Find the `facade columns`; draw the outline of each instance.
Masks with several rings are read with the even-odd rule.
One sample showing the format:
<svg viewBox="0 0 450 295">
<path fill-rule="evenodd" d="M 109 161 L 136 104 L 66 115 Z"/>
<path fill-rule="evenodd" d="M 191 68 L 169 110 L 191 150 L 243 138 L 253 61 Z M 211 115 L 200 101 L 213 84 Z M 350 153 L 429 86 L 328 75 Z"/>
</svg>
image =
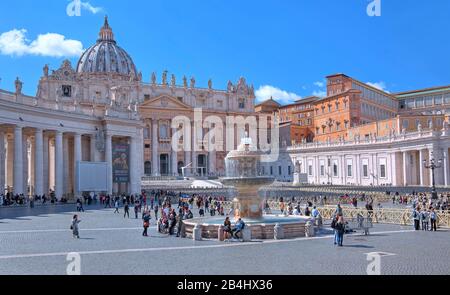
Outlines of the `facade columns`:
<svg viewBox="0 0 450 295">
<path fill-rule="evenodd" d="M 74 172 L 74 190 L 75 198 L 80 197 L 81 192 L 78 189 L 79 185 L 78 184 L 79 179 L 78 171 L 77 173 L 78 169 L 79 162 L 83 161 L 82 160 L 82 138 L 81 134 L 75 134 L 74 137 L 74 164 L 73 168 Z"/>
<path fill-rule="evenodd" d="M 191 154 L 192 168 L 196 168 L 194 169 L 192 169 L 192 170 L 195 176 L 196 175 L 198 171 L 197 169 L 198 167 L 198 157 L 197 151 L 198 147 L 197 142 L 197 124 L 194 120 L 194 124 L 192 128 L 191 137 L 192 144 L 191 147 Z"/>
<path fill-rule="evenodd" d="M 138 142 L 137 138 L 133 137 L 131 138 L 130 139 L 130 193 L 133 195 L 140 195 L 141 193 L 140 171 L 139 167 L 137 162 L 140 157 L 138 155 L 137 142 Z"/>
<path fill-rule="evenodd" d="M 13 184 L 14 188 L 14 194 L 24 194 L 23 187 L 23 144 L 22 127 L 18 126 L 15 126 L 14 133 L 14 166 L 13 170 L 14 176 Z"/>
<path fill-rule="evenodd" d="M 107 186 L 108 191 L 106 192 L 110 195 L 112 195 L 113 191 L 113 179 L 112 160 L 112 136 L 109 134 L 106 135 L 105 150 L 105 161 L 107 164 L 108 177 Z"/>
<path fill-rule="evenodd" d="M 44 193 L 44 146 L 43 131 L 40 129 L 36 129 L 35 134 L 35 145 L 34 149 L 35 153 L 34 160 L 34 180 L 35 194 L 41 197 Z"/>
<path fill-rule="evenodd" d="M 361 174 L 362 176 L 361 170 L 361 166 L 360 155 L 359 152 L 356 156 L 356 165 L 355 163 L 356 171 L 356 183 L 357 185 L 361 185 Z"/>
<path fill-rule="evenodd" d="M 152 120 L 152 175 L 155 176 L 159 176 L 159 168 L 158 149 L 159 144 L 158 135 L 158 122 L 156 119 Z"/>
<path fill-rule="evenodd" d="M 171 162 L 172 166 L 171 168 L 173 177 L 174 176 L 178 176 L 178 150 L 179 138 L 177 137 L 175 137 L 177 133 L 177 129 L 176 128 L 172 128 L 172 145 Z M 175 144 L 175 149 L 174 147 Z"/>
<path fill-rule="evenodd" d="M 63 173 L 64 179 L 63 194 L 66 194 L 70 192 L 70 175 L 69 166 L 70 168 L 69 161 L 69 139 L 67 136 L 63 136 Z"/>
<path fill-rule="evenodd" d="M 90 138 L 90 161 L 93 162 L 97 162 L 98 160 L 96 156 L 96 137 L 95 135 L 91 135 Z"/>
<path fill-rule="evenodd" d="M 210 126 L 209 132 L 208 135 L 208 171 L 210 175 L 215 175 L 216 173 L 216 157 L 217 159 L 216 152 L 216 145 L 212 143 L 214 137 L 214 141 L 215 139 L 213 126 Z"/>
<path fill-rule="evenodd" d="M 0 195 L 4 194 L 6 182 L 6 172 L 5 174 L 6 168 L 6 164 L 5 166 L 6 161 L 6 157 L 5 140 L 5 133 L 2 131 L 0 131 Z"/>
<path fill-rule="evenodd" d="M 63 197 L 64 191 L 64 175 L 65 177 L 64 165 L 63 160 L 64 162 L 63 147 L 63 132 L 61 131 L 56 131 L 55 142 L 55 196 L 59 201 Z"/>
</svg>

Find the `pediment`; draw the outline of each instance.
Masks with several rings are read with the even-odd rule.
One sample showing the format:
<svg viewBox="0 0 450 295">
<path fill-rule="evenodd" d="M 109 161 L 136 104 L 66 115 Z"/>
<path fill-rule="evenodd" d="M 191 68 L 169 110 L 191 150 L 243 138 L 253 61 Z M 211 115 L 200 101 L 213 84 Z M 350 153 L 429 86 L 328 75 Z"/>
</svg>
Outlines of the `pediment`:
<svg viewBox="0 0 450 295">
<path fill-rule="evenodd" d="M 154 108 L 169 109 L 173 109 L 188 110 L 193 108 L 173 97 L 166 95 L 162 95 L 157 97 L 156 97 L 145 102 L 139 107 L 144 108 Z"/>
</svg>

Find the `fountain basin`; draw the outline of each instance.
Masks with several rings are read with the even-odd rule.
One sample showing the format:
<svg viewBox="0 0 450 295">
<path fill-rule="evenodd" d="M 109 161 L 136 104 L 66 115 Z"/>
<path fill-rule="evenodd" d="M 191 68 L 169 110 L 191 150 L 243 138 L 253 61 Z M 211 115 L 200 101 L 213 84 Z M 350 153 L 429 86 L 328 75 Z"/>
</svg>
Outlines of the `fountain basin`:
<svg viewBox="0 0 450 295">
<path fill-rule="evenodd" d="M 274 239 L 275 235 L 275 226 L 278 224 L 282 229 L 284 234 L 284 238 L 288 239 L 305 237 L 306 225 L 307 222 L 313 220 L 311 218 L 298 216 L 294 217 L 290 216 L 289 217 L 273 215 L 267 215 L 259 219 L 247 218 L 243 218 L 247 228 L 250 228 L 252 239 Z M 188 238 L 192 238 L 193 229 L 197 225 L 201 226 L 202 230 L 202 238 L 207 239 L 218 239 L 219 235 L 219 227 L 223 225 L 225 218 L 224 216 L 192 219 L 184 221 L 185 227 L 185 233 Z"/>
</svg>

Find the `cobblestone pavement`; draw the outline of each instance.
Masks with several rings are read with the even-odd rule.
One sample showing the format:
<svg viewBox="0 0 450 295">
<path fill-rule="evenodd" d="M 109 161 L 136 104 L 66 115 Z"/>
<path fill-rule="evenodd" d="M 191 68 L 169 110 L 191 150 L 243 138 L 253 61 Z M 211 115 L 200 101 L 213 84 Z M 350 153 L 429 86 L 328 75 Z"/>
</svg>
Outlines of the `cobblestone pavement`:
<svg viewBox="0 0 450 295">
<path fill-rule="evenodd" d="M 381 261 L 381 274 L 450 274 L 450 232 L 445 230 L 437 232 L 414 232 L 408 227 L 389 225 L 376 225 L 370 236 L 354 235 L 346 235 L 343 248 L 338 248 L 333 245 L 333 237 L 326 233 L 314 238 L 277 241 L 256 241 L 251 243 L 206 241 L 197 242 L 187 239 L 174 238 L 158 234 L 153 226 L 150 238 L 141 237 L 141 220 L 123 218 L 123 214 L 114 214 L 112 209 L 104 209 L 97 207 L 90 207 L 88 211 L 80 214 L 81 220 L 81 240 L 72 239 L 69 227 L 75 205 L 66 206 L 48 206 L 31 209 L 21 208 L 0 208 L 0 274 L 65 274 L 68 263 L 66 259 L 69 252 L 77 252 L 81 254 L 81 274 L 171 274 L 190 275 L 225 274 L 231 275 L 248 274 L 357 274 L 365 275 L 368 266 L 367 253 L 376 252 L 386 252 L 395 255 L 383 257 Z M 135 214 L 130 209 L 131 217 Z"/>
</svg>

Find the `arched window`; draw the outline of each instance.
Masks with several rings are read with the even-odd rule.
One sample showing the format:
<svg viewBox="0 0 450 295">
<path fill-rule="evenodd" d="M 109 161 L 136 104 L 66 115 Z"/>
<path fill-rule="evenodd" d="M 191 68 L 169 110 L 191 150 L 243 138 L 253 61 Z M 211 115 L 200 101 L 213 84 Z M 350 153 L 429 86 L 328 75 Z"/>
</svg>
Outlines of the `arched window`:
<svg viewBox="0 0 450 295">
<path fill-rule="evenodd" d="M 152 166 L 150 161 L 146 161 L 144 164 L 144 173 L 147 175 L 151 175 L 152 173 Z"/>
</svg>

